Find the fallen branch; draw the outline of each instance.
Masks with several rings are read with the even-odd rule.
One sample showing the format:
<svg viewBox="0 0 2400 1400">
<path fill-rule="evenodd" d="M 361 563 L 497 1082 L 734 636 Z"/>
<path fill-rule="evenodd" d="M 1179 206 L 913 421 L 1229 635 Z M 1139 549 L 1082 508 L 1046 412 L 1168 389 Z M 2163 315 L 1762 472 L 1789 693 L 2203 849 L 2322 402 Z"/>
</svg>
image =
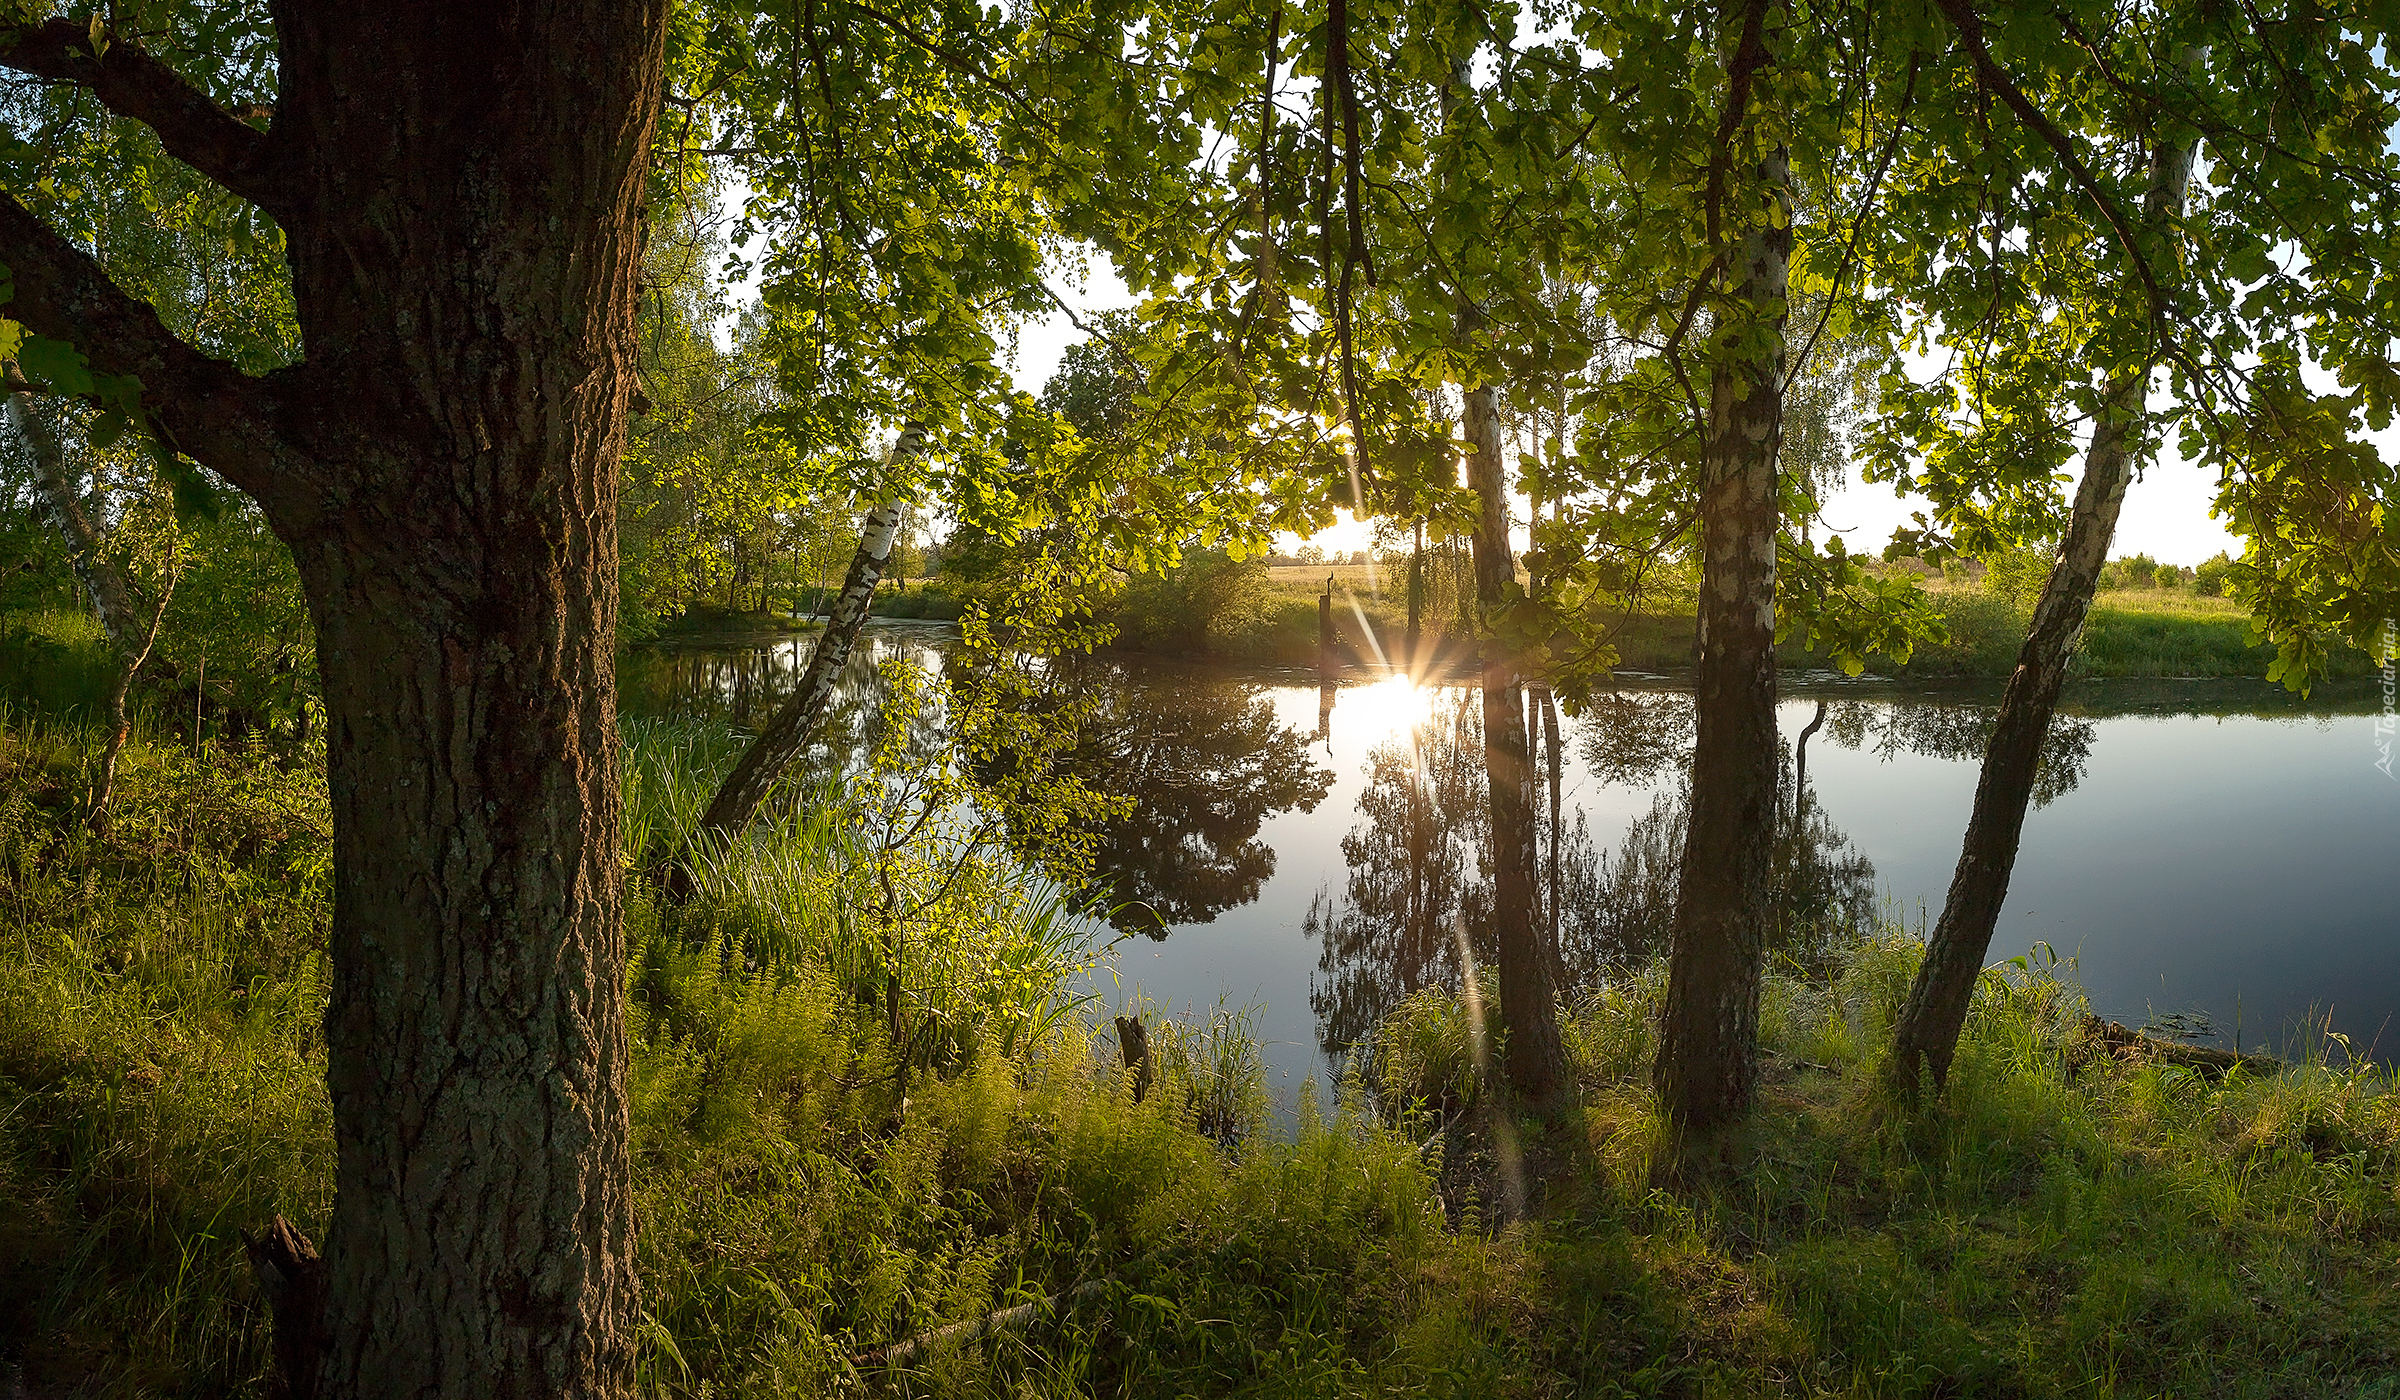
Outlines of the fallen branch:
<svg viewBox="0 0 2400 1400">
<path fill-rule="evenodd" d="M 995 1333 L 1022 1330 L 1039 1317 L 1063 1306 L 1071 1306 L 1108 1288 L 1112 1279 L 1090 1280 L 1058 1295 L 997 1310 L 983 1317 L 949 1325 L 900 1341 L 878 1353 L 869 1353 L 855 1361 L 860 1366 L 903 1366 L 921 1355 L 942 1347 L 968 1344 Z"/>
<path fill-rule="evenodd" d="M 2238 1066 L 2253 1073 L 2274 1074 L 2285 1068 L 2284 1063 L 2272 1057 L 2183 1044 L 2151 1036 L 2094 1015 L 2087 1015 L 2081 1025 L 2081 1043 L 2098 1047 L 2119 1060 L 2137 1063 L 2160 1063 L 2192 1068 L 2217 1077 Z"/>
</svg>

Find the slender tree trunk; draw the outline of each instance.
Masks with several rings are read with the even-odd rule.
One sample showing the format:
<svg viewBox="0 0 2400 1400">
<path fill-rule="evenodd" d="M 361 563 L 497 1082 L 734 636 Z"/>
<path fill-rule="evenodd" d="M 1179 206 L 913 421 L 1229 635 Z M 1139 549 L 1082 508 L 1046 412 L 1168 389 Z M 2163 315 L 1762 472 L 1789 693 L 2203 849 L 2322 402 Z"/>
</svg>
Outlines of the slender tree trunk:
<svg viewBox="0 0 2400 1400">
<path fill-rule="evenodd" d="M 1333 578 L 1330 573 L 1319 599 L 1318 616 L 1318 670 L 1321 684 L 1332 684 L 1337 670 L 1332 594 Z"/>
<path fill-rule="evenodd" d="M 6 393 L 5 414 L 34 464 L 36 486 L 69 550 L 71 564 L 101 622 L 115 660 L 107 705 L 108 734 L 97 768 L 85 820 L 94 833 L 105 831 L 118 763 L 131 734 L 126 702 L 133 682 L 152 649 L 176 580 L 170 571 L 146 626 L 135 614 L 131 590 L 103 550 L 104 540 L 85 514 L 69 477 L 59 439 L 32 402 L 28 391 Z M 14 362 L 0 363 L 0 379 L 16 380 L 18 370 Z"/>
<path fill-rule="evenodd" d="M 1417 670 L 1425 587 L 1424 525 L 1421 517 L 1414 522 L 1412 547 L 1407 584 L 1407 605 L 1406 656 L 1409 669 L 1414 674 Z"/>
<path fill-rule="evenodd" d="M 745 828 L 783 771 L 808 749 L 857 638 L 868 616 L 874 592 L 891 552 L 903 504 L 897 494 L 870 510 L 846 580 L 794 694 L 784 703 L 725 778 L 694 834 L 694 843 L 726 839 Z M 921 449 L 925 428 L 912 422 L 893 446 L 888 462 L 896 467 Z M 688 881 L 689 851 L 667 878 L 676 885 Z"/>
<path fill-rule="evenodd" d="M 2003 696 L 1952 883 L 1897 1027 L 1885 1078 L 1905 1101 L 1914 1102 L 1928 1080 L 1937 1091 L 1946 1079 L 2007 891 L 2041 754 L 2078 636 L 2084 624 L 2134 468 L 2145 448 L 2146 396 L 2152 365 L 2120 371 L 2109 383 L 2106 411 L 2094 427 L 2070 523 Z M 2142 231 L 2153 238 L 2167 233 L 2181 213 L 2196 153 L 2196 141 L 2179 135 L 2153 149 Z M 2172 269 L 2173 258 L 2153 258 L 2153 267 Z M 2182 61 L 2196 66 L 2200 51 L 2190 51 Z"/>
<path fill-rule="evenodd" d="M 108 701 L 109 734 L 99 762 L 86 818 L 87 826 L 96 834 L 106 831 L 113 785 L 121 755 L 130 737 L 130 719 L 126 704 L 134 680 L 153 647 L 177 581 L 177 571 L 171 569 L 161 587 L 160 594 L 147 626 L 133 646 L 119 648 Z"/>
<path fill-rule="evenodd" d="M 1563 762 L 1560 717 L 1553 692 L 1545 685 L 1539 692 L 1547 757 L 1550 836 L 1546 881 L 1549 892 L 1545 905 L 1549 918 L 1546 940 L 1554 958 L 1561 957 L 1560 903 L 1563 826 Z"/>
<path fill-rule="evenodd" d="M 1486 775 L 1490 795 L 1496 944 L 1503 1021 L 1507 1027 L 1505 1073 L 1512 1087 L 1536 1104 L 1551 1100 L 1565 1087 L 1566 1076 L 1553 981 L 1538 929 L 1533 777 L 1522 685 L 1513 655 L 1488 625 L 1515 574 L 1508 538 L 1508 506 L 1496 390 L 1486 384 L 1465 390 L 1465 431 L 1474 453 L 1469 469 L 1483 512 L 1473 537 Z M 1472 331 L 1472 315 L 1461 314 L 1461 333 Z"/>
<path fill-rule="evenodd" d="M 1697 728 L 1687 830 L 1654 1083 L 1666 1115 L 1683 1131 L 1706 1135 L 1747 1107 L 1754 1089 L 1760 977 L 1770 906 L 1779 760 L 1776 723 L 1775 568 L 1778 529 L 1777 459 L 1782 431 L 1784 319 L 1780 311 L 1762 318 L 1767 342 L 1749 359 L 1721 359 L 1712 372 L 1700 502 L 1702 567 L 1695 690 Z M 1734 249 L 1737 299 L 1751 308 L 1783 305 L 1792 240 L 1787 220 L 1782 227 L 1746 229 Z M 1788 210 L 1788 157 L 1779 150 L 1762 161 L 1757 174 Z"/>
<path fill-rule="evenodd" d="M 1827 715 L 1828 707 L 1825 701 L 1819 699 L 1811 719 L 1800 732 L 1795 742 L 1795 812 L 1804 799 L 1807 786 L 1806 779 L 1807 763 L 1806 759 L 1808 742 L 1823 724 Z"/>
<path fill-rule="evenodd" d="M 73 483 L 69 480 L 62 447 L 53 428 L 33 402 L 31 392 L 17 391 L 5 394 L 5 414 L 10 427 L 21 440 L 34 467 L 36 488 L 69 552 L 71 564 L 113 648 L 121 654 L 140 646 L 144 629 L 127 584 L 103 552 L 104 539 L 85 514 Z M 10 381 L 18 379 L 16 364 L 11 361 L 0 364 L 0 374 Z"/>
</svg>

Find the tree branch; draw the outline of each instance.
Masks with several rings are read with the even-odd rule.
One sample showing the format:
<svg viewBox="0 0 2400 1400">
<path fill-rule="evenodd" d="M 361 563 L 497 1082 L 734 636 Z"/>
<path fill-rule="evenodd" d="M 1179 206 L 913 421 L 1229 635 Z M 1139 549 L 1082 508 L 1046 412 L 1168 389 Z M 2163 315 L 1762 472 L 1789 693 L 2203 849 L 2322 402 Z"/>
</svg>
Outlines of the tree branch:
<svg viewBox="0 0 2400 1400">
<path fill-rule="evenodd" d="M 141 122 L 155 132 L 168 152 L 223 187 L 281 218 L 285 199 L 274 169 L 270 136 L 236 117 L 136 43 L 104 37 L 95 57 L 92 30 L 62 18 L 30 28 L 0 28 L 0 65 L 40 78 L 82 85 L 112 112 Z"/>
<path fill-rule="evenodd" d="M 203 354 L 170 332 L 149 305 L 121 291 L 94 260 L 30 213 L 12 195 L 0 194 L 0 259 L 13 281 L 14 295 L 0 310 L 38 335 L 75 344 L 96 372 L 137 378 L 143 387 L 142 406 L 166 444 L 204 464 L 265 505 L 281 502 L 306 470 L 299 455 L 286 450 L 274 425 L 276 396 L 269 382 L 250 377 L 235 366 Z"/>
<path fill-rule="evenodd" d="M 1935 0 L 1938 7 L 1953 24 L 1976 67 L 1979 82 L 2000 99 L 2057 154 L 2073 180 L 2094 203 L 2122 246 L 2147 290 L 2156 319 L 2162 324 L 2169 318 L 2169 302 L 2141 248 L 2133 228 L 2061 130 L 2042 113 L 1995 62 L 1985 42 L 1981 19 L 1969 0 Z"/>
</svg>

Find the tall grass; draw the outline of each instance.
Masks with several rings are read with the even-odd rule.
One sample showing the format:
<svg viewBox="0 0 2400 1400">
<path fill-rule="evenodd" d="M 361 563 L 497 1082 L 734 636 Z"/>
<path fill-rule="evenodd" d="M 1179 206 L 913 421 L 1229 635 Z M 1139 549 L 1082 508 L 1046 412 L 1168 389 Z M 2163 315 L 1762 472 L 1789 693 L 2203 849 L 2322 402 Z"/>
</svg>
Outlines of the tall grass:
<svg viewBox="0 0 2400 1400">
<path fill-rule="evenodd" d="M 891 951 L 862 924 L 855 839 L 794 799 L 760 832 L 710 863 L 690 904 L 663 905 L 635 878 L 628 903 L 638 1235 L 645 1283 L 641 1378 L 648 1394 L 821 1394 L 885 1372 L 875 1356 L 897 1341 L 1098 1279 L 1079 1305 L 981 1346 L 913 1354 L 910 1385 L 977 1394 L 1081 1394 L 1108 1376 L 1200 1390 L 1246 1368 L 1351 1371 L 1362 1353 L 1330 1319 L 1368 1319 L 1379 1338 L 1416 1313 L 1405 1295 L 1358 1301 L 1364 1270 L 1446 1244 L 1419 1229 L 1428 1195 L 1418 1160 L 1355 1113 L 1320 1117 L 1298 1141 L 1269 1141 L 1257 1047 L 1239 1013 L 1156 1027 L 1155 1082 L 1139 1104 L 1114 1055 L 1095 1052 L 1075 980 L 1097 928 L 1061 890 L 1000 862 L 936 864 L 957 876 L 901 948 L 898 980 L 915 1033 L 895 1042 L 883 1009 Z M 331 1135 L 322 1079 L 327 837 L 320 770 L 249 750 L 207 754 L 137 742 L 120 777 L 125 818 L 96 840 L 67 819 L 82 730 L 11 723 L 0 735 L 0 904 L 9 914 L 0 979 L 0 1383 L 94 1395 L 267 1393 L 265 1317 L 242 1266 L 237 1233 L 280 1211 L 320 1238 L 330 1211 Z M 730 747 L 699 731 L 635 726 L 627 754 L 628 864 L 678 838 Z M 1288 1310 L 1312 1329 L 1305 1357 L 1281 1344 Z"/>
<path fill-rule="evenodd" d="M 1574 1123 L 1537 1148 L 1563 1163 L 1539 1251 L 1553 1294 L 1529 1348 L 1564 1393 L 1830 1395 L 2375 1396 L 2400 1393 L 2400 1309 L 2388 1284 L 2400 1256 L 2400 1096 L 2389 1068 L 2352 1057 L 2337 1037 L 2300 1033 L 2285 1073 L 2208 1076 L 2169 1064 L 2119 1061 L 2084 1034 L 2089 1010 L 2067 967 L 2019 961 L 1982 978 L 1944 1101 L 1935 1112 L 1910 1117 L 1877 1096 L 1874 1075 L 1922 947 L 1890 928 L 1841 947 L 1827 976 L 1779 966 L 1765 981 L 1761 1104 L 1738 1140 L 1672 1197 L 1650 1187 L 1663 1136 L 1646 1083 L 1650 1030 L 1664 987 L 1663 966 L 1582 993 L 1568 1005 L 1563 1031 L 1584 1092 Z M 1384 1117 L 1421 1128 L 1429 1103 L 1449 1103 L 1447 1150 L 1476 1152 L 1473 1106 L 1482 1100 L 1456 999 L 1432 991 L 1401 1007 L 1372 1046 L 1368 1080 Z"/>
<path fill-rule="evenodd" d="M 47 608 L 28 611 L 0 612 L 0 702 L 42 713 L 96 715 L 106 707 L 114 680 L 114 660 L 98 621 L 83 609 Z"/>
</svg>

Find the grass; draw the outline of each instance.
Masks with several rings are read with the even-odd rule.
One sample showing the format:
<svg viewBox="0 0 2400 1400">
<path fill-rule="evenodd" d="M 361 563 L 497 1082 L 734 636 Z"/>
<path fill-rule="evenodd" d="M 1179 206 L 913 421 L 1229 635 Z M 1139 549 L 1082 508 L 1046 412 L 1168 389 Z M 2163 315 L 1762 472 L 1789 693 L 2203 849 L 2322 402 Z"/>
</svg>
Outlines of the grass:
<svg viewBox="0 0 2400 1400">
<path fill-rule="evenodd" d="M 2069 674 L 2077 677 L 2264 678 L 2276 649 L 2251 642 L 2248 613 L 2232 599 L 2202 597 L 2189 590 L 2130 587 L 2099 592 L 2089 615 Z M 1926 587 L 1950 634 L 1948 641 L 1920 646 L 1905 666 L 1870 656 L 1868 672 L 1884 676 L 2000 679 L 2012 672 L 2030 619 L 2026 607 L 1980 587 L 1934 579 Z M 1637 615 L 1626 622 L 1617 641 L 1625 670 L 1678 673 L 1691 667 L 1694 620 L 1688 603 Z M 2336 652 L 2326 680 L 2354 680 L 2373 673 L 2366 654 L 2345 648 Z M 1779 663 L 1789 670 L 1829 666 L 1826 656 L 1788 645 L 1778 649 Z"/>
<path fill-rule="evenodd" d="M 44 608 L 0 613 L 0 703 L 47 712 L 97 714 L 107 704 L 115 673 L 104 634 L 87 609 Z"/>
<path fill-rule="evenodd" d="M 1474 1068 L 1472 1015 L 1452 994 L 1428 991 L 1393 1013 L 1329 1102 L 1305 1101 L 1289 1135 L 1267 1132 L 1255 1044 L 1237 1010 L 1151 1031 L 1158 1081 L 1142 1100 L 1074 992 L 1091 947 L 1056 897 L 1000 868 L 902 948 L 911 1020 L 943 1033 L 894 1039 L 876 998 L 888 948 L 860 921 L 853 838 L 797 799 L 765 834 L 709 870 L 691 907 L 630 897 L 636 1200 L 644 1293 L 640 1379 L 645 1395 L 813 1395 L 874 1389 L 945 1395 L 1924 1396 L 2392 1396 L 2400 1362 L 2400 1101 L 2389 1073 L 2324 1042 L 2292 1045 L 2299 1069 L 2217 1081 L 2093 1053 L 2068 969 L 2004 967 L 1984 979 L 1943 1107 L 1920 1120 L 1896 1115 L 1867 1090 L 1918 949 L 1897 929 L 1846 944 L 1813 975 L 1783 965 L 1768 979 L 1761 1107 L 1724 1156 L 1665 1192 L 1650 1184 L 1661 1135 L 1645 1084 L 1660 968 L 1575 992 L 1564 1017 L 1581 1099 L 1549 1122 L 1500 1117 Z M 265 1330 L 234 1233 L 281 1211 L 318 1236 L 328 1215 L 331 1147 L 321 1039 L 329 841 L 320 768 L 306 755 L 135 744 L 122 775 L 122 816 L 102 840 L 69 822 L 90 730 L 11 716 L 0 734 L 0 1381 L 50 1395 L 265 1395 Z M 731 747 L 709 732 L 654 724 L 629 733 L 629 862 L 675 835 Z M 905 1375 L 877 1359 L 894 1344 L 1010 1305 L 1069 1295 L 1024 1328 L 910 1354 Z M 1498 1221 L 1510 1160 L 1530 1174 L 1528 1218 Z M 898 1056 L 913 1064 L 906 1113 L 895 1113 Z"/>
<path fill-rule="evenodd" d="M 1212 658 L 1251 665 L 1314 667 L 1318 643 L 1317 599 L 1329 572 L 1335 577 L 1338 645 L 1347 664 L 1365 664 L 1398 650 L 1407 625 L 1403 565 L 1377 565 L 1371 574 L 1365 565 L 1274 566 L 1236 615 L 1198 628 L 1172 608 L 1130 611 L 1118 618 L 1120 649 Z M 2190 589 L 2139 586 L 2103 590 L 2094 601 L 2071 673 L 2079 677 L 2264 677 L 2276 650 L 2251 642 L 2247 613 L 2231 599 L 2203 597 Z M 2024 605 L 1974 583 L 1933 578 L 1926 585 L 1950 634 L 1948 640 L 1920 646 L 1905 666 L 1877 656 L 1869 659 L 1870 673 L 1900 677 L 2000 679 L 2012 672 L 2030 617 Z M 1622 670 L 1679 674 L 1691 668 L 1695 622 L 1689 598 L 1668 598 L 1621 621 L 1614 639 Z M 2363 652 L 2338 651 L 2326 680 L 2353 680 L 2373 673 Z M 1829 657 L 1789 644 L 1779 649 L 1779 663 L 1789 670 L 1826 669 Z M 1438 638 L 1451 620 L 1434 610 L 1423 618 L 1424 635 Z"/>
</svg>

